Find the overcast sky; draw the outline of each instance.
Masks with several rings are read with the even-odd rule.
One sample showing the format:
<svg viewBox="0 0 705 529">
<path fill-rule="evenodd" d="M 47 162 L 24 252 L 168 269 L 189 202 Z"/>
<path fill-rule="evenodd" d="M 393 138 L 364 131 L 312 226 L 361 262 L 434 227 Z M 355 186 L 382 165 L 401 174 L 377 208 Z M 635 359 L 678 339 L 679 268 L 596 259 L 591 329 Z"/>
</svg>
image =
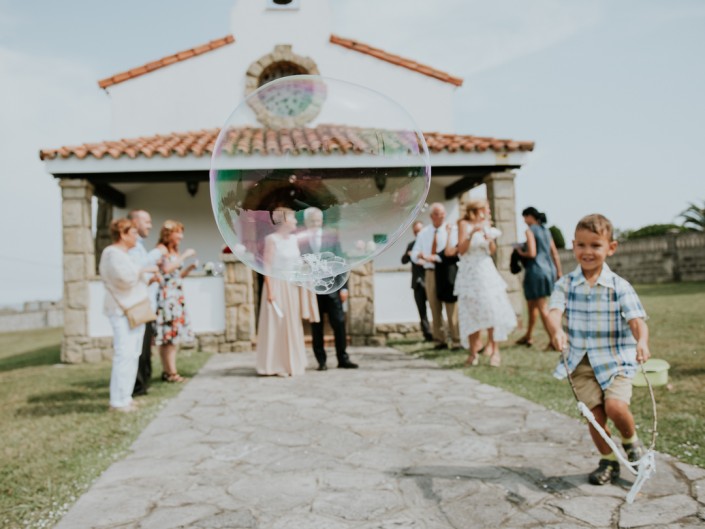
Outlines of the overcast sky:
<svg viewBox="0 0 705 529">
<path fill-rule="evenodd" d="M 531 205 L 548 213 L 549 223 L 558 225 L 569 240 L 575 222 L 584 214 L 599 211 L 610 217 L 619 229 L 637 228 L 646 224 L 673 222 L 690 201 L 705 201 L 705 179 L 699 158 L 705 139 L 705 69 L 701 61 L 705 43 L 705 2 L 698 0 L 438 0 L 429 3 L 401 0 L 332 0 L 334 32 L 435 67 L 466 80 L 456 94 L 456 132 L 536 141 L 536 149 L 517 177 L 517 208 Z M 35 299 L 58 299 L 61 295 L 61 223 L 59 187 L 38 159 L 38 148 L 108 139 L 110 118 L 106 94 L 97 87 L 97 80 L 230 33 L 229 12 L 235 0 L 123 0 L 116 2 L 96 0 L 0 0 L 0 226 L 4 227 L 0 252 L 0 306 Z"/>
</svg>

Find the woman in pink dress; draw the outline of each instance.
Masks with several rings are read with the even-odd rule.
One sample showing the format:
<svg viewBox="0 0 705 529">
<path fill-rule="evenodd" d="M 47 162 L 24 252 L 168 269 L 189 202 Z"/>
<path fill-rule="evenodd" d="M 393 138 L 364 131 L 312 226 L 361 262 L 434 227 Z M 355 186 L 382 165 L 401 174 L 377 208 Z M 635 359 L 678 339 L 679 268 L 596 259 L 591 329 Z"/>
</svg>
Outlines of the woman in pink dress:
<svg viewBox="0 0 705 529">
<path fill-rule="evenodd" d="M 303 331 L 302 318 L 318 322 L 319 318 L 315 297 L 312 293 L 281 278 L 296 268 L 300 262 L 300 253 L 295 232 L 297 223 L 293 209 L 277 208 L 272 213 L 272 221 L 276 231 L 266 237 L 263 257 L 265 272 L 258 328 L 256 369 L 258 374 L 288 376 L 304 374 L 307 363 L 307 358 Z"/>
</svg>

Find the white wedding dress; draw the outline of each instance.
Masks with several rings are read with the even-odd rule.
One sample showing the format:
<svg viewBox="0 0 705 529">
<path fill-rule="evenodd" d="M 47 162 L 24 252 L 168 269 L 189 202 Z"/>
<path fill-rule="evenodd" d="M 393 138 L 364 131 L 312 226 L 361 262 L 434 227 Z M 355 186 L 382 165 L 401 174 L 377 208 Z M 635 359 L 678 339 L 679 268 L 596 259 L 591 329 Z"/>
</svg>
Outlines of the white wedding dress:
<svg viewBox="0 0 705 529">
<path fill-rule="evenodd" d="M 458 297 L 458 317 L 461 343 L 465 348 L 469 348 L 469 335 L 481 330 L 494 328 L 494 341 L 507 341 L 509 333 L 517 326 L 516 317 L 507 293 L 507 285 L 497 270 L 489 252 L 489 243 L 483 232 L 477 232 L 472 235 L 470 247 L 466 253 L 460 256 L 454 290 L 454 294 Z M 492 227 L 492 236 L 496 237 L 500 232 Z M 468 233 L 474 227 L 468 224 Z"/>
</svg>

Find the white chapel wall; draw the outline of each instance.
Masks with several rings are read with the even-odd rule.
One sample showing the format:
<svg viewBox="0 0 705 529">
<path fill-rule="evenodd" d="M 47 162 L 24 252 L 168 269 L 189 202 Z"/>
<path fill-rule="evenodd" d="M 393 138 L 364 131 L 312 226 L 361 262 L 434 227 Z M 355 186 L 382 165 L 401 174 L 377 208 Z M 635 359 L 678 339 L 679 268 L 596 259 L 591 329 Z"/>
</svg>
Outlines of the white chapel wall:
<svg viewBox="0 0 705 529">
<path fill-rule="evenodd" d="M 112 106 L 112 133 L 114 137 L 132 137 L 161 133 L 190 131 L 222 126 L 230 113 L 244 98 L 245 74 L 250 64 L 269 53 L 279 44 L 290 44 L 295 54 L 311 58 L 317 65 L 322 76 L 345 80 L 374 89 L 392 98 L 409 112 L 423 131 L 453 132 L 453 85 L 329 42 L 330 34 L 336 31 L 331 27 L 326 0 L 303 0 L 300 11 L 266 11 L 264 0 L 249 0 L 236 3 L 232 18 L 232 28 L 235 42 L 215 50 L 168 66 L 108 88 Z M 403 56 L 405 50 L 385 50 Z M 356 35 L 341 35 L 352 39 Z M 189 43 L 194 46 L 202 43 Z"/>
</svg>

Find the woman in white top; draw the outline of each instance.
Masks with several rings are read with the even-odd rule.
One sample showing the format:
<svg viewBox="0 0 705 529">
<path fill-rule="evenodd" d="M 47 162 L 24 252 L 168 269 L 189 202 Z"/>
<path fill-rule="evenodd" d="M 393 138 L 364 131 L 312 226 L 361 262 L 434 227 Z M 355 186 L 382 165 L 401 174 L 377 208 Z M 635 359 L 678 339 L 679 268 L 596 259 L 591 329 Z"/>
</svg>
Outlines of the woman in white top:
<svg viewBox="0 0 705 529">
<path fill-rule="evenodd" d="M 99 273 L 106 286 L 104 313 L 109 319 L 112 327 L 114 351 L 110 384 L 110 410 L 128 412 L 136 410 L 132 396 L 144 330 L 144 324 L 131 329 L 123 309 L 133 306 L 148 297 L 147 284 L 148 278 L 145 274 L 158 271 L 156 265 L 140 269 L 127 252 L 136 245 L 138 238 L 138 230 L 128 218 L 113 220 L 110 226 L 110 233 L 113 244 L 105 248 L 101 256 L 99 267 Z"/>
<path fill-rule="evenodd" d="M 485 200 L 473 200 L 468 203 L 465 217 L 458 221 L 458 245 L 456 251 L 460 256 L 454 292 L 458 297 L 458 318 L 462 345 L 470 350 L 466 366 L 477 365 L 477 356 L 481 348 L 480 332 L 487 329 L 488 341 L 484 351 L 490 358 L 490 365 L 498 368 L 501 362 L 498 343 L 507 339 L 509 334 L 517 325 L 516 316 L 506 291 L 507 286 L 495 266 L 491 256 L 496 250 L 496 238 L 502 233 L 491 225 L 489 206 Z M 446 254 L 452 253 L 454 249 L 446 249 Z"/>
</svg>

